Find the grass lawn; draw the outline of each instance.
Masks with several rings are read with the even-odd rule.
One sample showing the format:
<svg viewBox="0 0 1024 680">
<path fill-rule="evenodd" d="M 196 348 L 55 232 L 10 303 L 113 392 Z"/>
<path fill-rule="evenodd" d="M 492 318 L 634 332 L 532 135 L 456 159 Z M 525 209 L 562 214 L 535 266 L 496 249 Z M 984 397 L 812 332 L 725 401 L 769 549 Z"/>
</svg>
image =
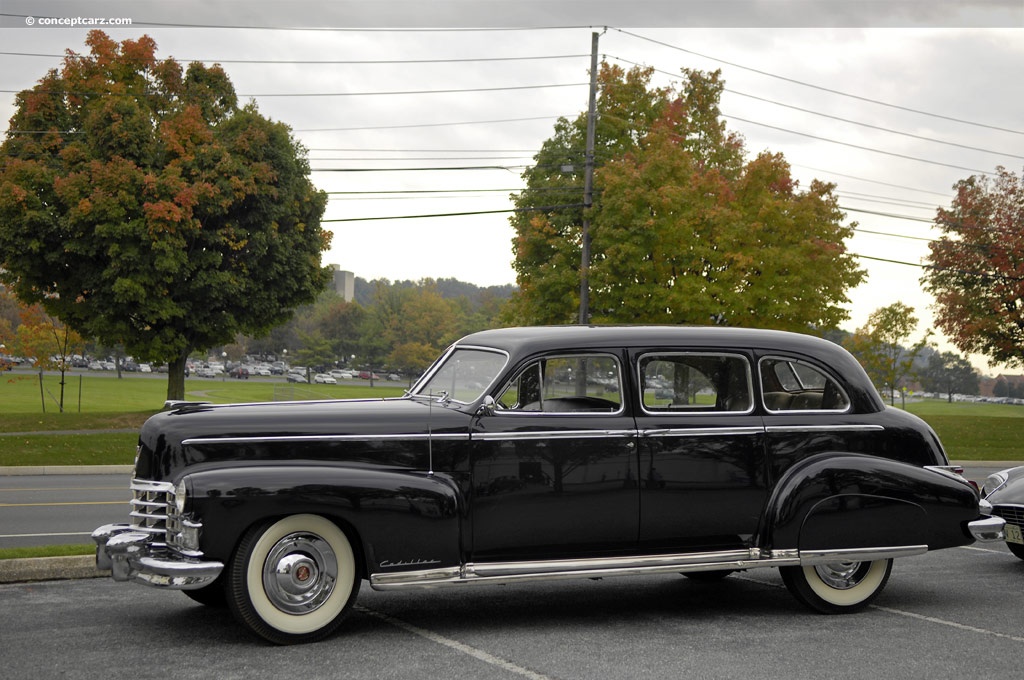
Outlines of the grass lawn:
<svg viewBox="0 0 1024 680">
<path fill-rule="evenodd" d="M 38 374 L 13 372 L 0 375 L 0 466 L 110 464 L 131 464 L 134 458 L 138 429 L 147 418 L 162 408 L 166 394 L 166 378 L 128 374 L 121 380 L 110 374 L 72 373 L 65 378 L 64 412 L 59 411 L 60 380 L 58 376 L 44 375 L 41 391 Z M 252 379 L 245 381 L 195 378 L 186 380 L 186 398 L 190 400 L 230 403 L 304 399 L 388 397 L 401 395 L 405 386 L 399 383 L 323 385 L 290 384 L 279 381 Z M 52 431 L 59 434 L 34 434 Z"/>
</svg>

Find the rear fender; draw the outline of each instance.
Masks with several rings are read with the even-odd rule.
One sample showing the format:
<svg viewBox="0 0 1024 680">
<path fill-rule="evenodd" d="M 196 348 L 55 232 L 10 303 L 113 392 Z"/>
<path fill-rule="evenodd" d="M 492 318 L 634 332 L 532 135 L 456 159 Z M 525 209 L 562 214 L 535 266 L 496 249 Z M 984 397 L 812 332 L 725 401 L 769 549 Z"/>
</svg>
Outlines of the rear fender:
<svg viewBox="0 0 1024 680">
<path fill-rule="evenodd" d="M 200 547 L 206 558 L 228 561 L 242 535 L 253 524 L 295 514 L 310 513 L 329 517 L 346 531 L 363 558 L 364 574 L 461 565 L 460 534 L 462 500 L 456 485 L 445 476 L 399 470 L 314 465 L 304 466 L 267 466 L 221 468 L 194 472 L 186 476 L 190 501 L 187 514 L 202 524 Z"/>
<path fill-rule="evenodd" d="M 967 529 L 967 523 L 980 517 L 978 493 L 965 481 L 920 467 L 869 455 L 842 453 L 823 453 L 808 458 L 789 469 L 776 485 L 766 507 L 759 545 L 774 550 L 798 549 L 804 551 L 926 545 L 931 549 L 970 544 L 973 540 Z"/>
</svg>

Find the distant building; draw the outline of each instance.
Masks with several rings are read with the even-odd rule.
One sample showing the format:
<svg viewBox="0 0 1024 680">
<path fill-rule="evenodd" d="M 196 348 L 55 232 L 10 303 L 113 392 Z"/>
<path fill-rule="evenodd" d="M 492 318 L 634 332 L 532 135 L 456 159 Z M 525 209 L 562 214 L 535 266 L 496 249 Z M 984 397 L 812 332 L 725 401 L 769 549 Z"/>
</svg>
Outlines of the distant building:
<svg viewBox="0 0 1024 680">
<path fill-rule="evenodd" d="M 355 292 L 355 277 L 353 272 L 342 270 L 339 264 L 330 265 L 333 270 L 333 278 L 332 285 L 337 294 L 347 302 L 353 301 Z"/>
</svg>

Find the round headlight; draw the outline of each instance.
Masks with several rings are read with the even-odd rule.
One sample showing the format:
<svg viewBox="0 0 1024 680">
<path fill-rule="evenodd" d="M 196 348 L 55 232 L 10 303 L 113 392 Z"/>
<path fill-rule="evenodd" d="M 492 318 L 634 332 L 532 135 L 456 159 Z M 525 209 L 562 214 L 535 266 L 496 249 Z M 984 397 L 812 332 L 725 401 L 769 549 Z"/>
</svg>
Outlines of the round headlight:
<svg viewBox="0 0 1024 680">
<path fill-rule="evenodd" d="M 1007 482 L 1008 476 L 1005 471 L 999 471 L 988 476 L 982 488 L 982 494 L 984 498 L 996 491 Z"/>
<path fill-rule="evenodd" d="M 174 503 L 177 514 L 180 515 L 184 513 L 187 502 L 187 490 L 186 479 L 182 478 L 175 487 L 174 492 Z"/>
</svg>

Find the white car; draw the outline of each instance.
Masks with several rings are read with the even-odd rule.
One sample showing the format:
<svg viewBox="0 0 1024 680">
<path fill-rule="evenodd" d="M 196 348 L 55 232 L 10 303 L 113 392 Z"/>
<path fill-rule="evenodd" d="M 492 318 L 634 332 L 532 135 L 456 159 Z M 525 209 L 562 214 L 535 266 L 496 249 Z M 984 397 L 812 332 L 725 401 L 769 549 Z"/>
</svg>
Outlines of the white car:
<svg viewBox="0 0 1024 680">
<path fill-rule="evenodd" d="M 330 371 L 330 375 L 334 377 L 337 380 L 348 380 L 353 379 L 353 375 L 351 372 L 340 370 L 335 369 L 335 370 Z"/>
<path fill-rule="evenodd" d="M 333 376 L 329 374 L 321 374 L 323 373 L 314 375 L 314 383 L 325 384 L 337 384 L 337 380 Z"/>
</svg>

